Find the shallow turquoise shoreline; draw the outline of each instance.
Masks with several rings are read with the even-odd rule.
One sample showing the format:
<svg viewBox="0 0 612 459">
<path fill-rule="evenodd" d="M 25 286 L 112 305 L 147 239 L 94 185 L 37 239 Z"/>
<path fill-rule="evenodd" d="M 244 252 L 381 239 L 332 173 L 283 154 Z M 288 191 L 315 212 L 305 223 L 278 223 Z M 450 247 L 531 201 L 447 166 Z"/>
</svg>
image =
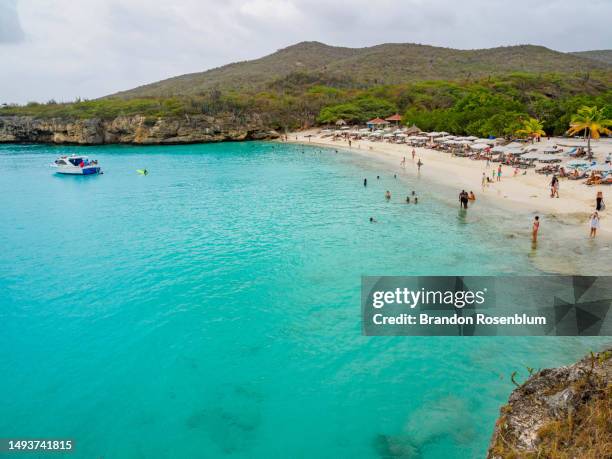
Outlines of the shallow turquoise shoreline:
<svg viewBox="0 0 612 459">
<path fill-rule="evenodd" d="M 2 413 L 0 428 L 5 436 L 74 437 L 79 457 L 381 457 L 387 448 L 419 452 L 423 458 L 483 456 L 499 409 L 513 387 L 509 379 L 511 372 L 569 363 L 610 340 L 567 338 L 367 338 L 360 331 L 359 293 L 360 275 L 463 274 L 538 274 L 524 240 L 508 237 L 488 209 L 475 207 L 462 216 L 443 191 L 408 177 L 395 179 L 387 168 L 341 152 L 277 143 L 251 142 L 163 147 L 65 147 L 0 145 L 0 238 L 5 253 L 0 257 Z M 106 173 L 98 177 L 58 177 L 46 166 L 59 155 L 75 151 L 98 158 Z M 414 189 L 420 197 L 419 205 L 406 205 L 400 198 Z M 394 197 L 388 204 L 382 196 L 388 188 Z M 145 167 L 151 172 L 145 178 L 134 171 Z M 375 216 L 380 223 L 369 224 L 368 217 Z"/>
</svg>

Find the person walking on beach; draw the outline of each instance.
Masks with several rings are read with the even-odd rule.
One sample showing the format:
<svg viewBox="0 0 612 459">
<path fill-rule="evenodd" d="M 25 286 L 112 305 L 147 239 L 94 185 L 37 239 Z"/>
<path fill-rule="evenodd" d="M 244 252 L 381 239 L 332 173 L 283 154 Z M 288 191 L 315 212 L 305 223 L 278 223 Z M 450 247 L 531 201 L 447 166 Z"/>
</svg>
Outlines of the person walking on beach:
<svg viewBox="0 0 612 459">
<path fill-rule="evenodd" d="M 502 172 L 502 168 L 501 163 L 498 167 L 497 174 L 497 181 L 501 181 Z"/>
<path fill-rule="evenodd" d="M 350 149 L 352 145 L 352 142 L 349 138 L 348 143 Z"/>
<path fill-rule="evenodd" d="M 601 211 L 605 209 L 605 204 L 603 200 L 603 193 L 602 191 L 598 191 L 596 195 L 596 211 Z"/>
<path fill-rule="evenodd" d="M 421 167 L 423 164 L 423 163 L 419 157 L 417 164 L 418 172 L 420 172 Z"/>
<path fill-rule="evenodd" d="M 535 216 L 532 227 L 532 241 L 535 242 L 537 241 L 538 233 L 540 225 L 539 218 L 539 216 Z"/>
<path fill-rule="evenodd" d="M 404 168 L 405 168 L 406 162 L 406 158 L 405 155 L 400 163 L 400 166 Z"/>
<path fill-rule="evenodd" d="M 558 199 L 559 195 L 559 191 L 558 193 L 559 187 L 559 182 L 558 177 L 554 174 L 551 181 L 551 198 L 556 196 Z"/>
<path fill-rule="evenodd" d="M 599 229 L 599 215 L 597 211 L 595 211 L 592 215 L 590 219 L 590 237 L 593 238 L 596 236 L 597 229 Z"/>
<path fill-rule="evenodd" d="M 416 153 L 414 147 L 412 150 L 412 160 L 414 163 L 415 155 Z"/>
<path fill-rule="evenodd" d="M 482 176 L 481 185 L 483 192 L 487 184 L 487 178 L 485 173 L 483 171 Z"/>
<path fill-rule="evenodd" d="M 464 190 L 462 190 L 459 195 L 459 199 L 460 205 L 463 209 L 467 209 L 468 207 L 468 193 Z"/>
</svg>

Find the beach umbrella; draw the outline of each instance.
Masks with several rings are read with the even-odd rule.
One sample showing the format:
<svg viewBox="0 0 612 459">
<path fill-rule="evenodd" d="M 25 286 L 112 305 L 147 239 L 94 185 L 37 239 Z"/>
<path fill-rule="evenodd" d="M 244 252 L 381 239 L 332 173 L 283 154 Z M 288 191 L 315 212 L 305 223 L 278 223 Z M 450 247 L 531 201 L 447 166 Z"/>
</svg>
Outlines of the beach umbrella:
<svg viewBox="0 0 612 459">
<path fill-rule="evenodd" d="M 539 153 L 535 152 L 528 152 L 530 153 L 525 153 L 522 157 L 522 159 L 531 160 L 535 160 L 539 159 L 541 155 Z"/>
<path fill-rule="evenodd" d="M 478 137 L 474 136 L 468 136 L 464 138 L 466 139 L 464 140 L 469 140 L 473 141 L 478 139 Z"/>
<path fill-rule="evenodd" d="M 566 166 L 572 168 L 587 167 L 589 166 L 589 162 L 587 161 L 581 160 L 577 159 L 579 160 L 573 160 L 566 163 Z"/>
<path fill-rule="evenodd" d="M 595 164 L 588 168 L 588 170 L 598 172 L 607 173 L 612 172 L 612 166 L 609 164 Z"/>
<path fill-rule="evenodd" d="M 489 147 L 488 146 L 488 145 L 483 143 L 478 143 L 470 146 L 471 149 L 474 150 L 483 150 Z"/>
<path fill-rule="evenodd" d="M 494 153 L 504 153 L 508 152 L 508 149 L 505 147 L 501 146 L 497 146 L 493 148 L 492 148 L 491 152 Z"/>
<path fill-rule="evenodd" d="M 541 154 L 540 154 L 538 160 L 540 162 L 552 162 L 561 161 L 564 159 L 562 155 Z"/>
</svg>

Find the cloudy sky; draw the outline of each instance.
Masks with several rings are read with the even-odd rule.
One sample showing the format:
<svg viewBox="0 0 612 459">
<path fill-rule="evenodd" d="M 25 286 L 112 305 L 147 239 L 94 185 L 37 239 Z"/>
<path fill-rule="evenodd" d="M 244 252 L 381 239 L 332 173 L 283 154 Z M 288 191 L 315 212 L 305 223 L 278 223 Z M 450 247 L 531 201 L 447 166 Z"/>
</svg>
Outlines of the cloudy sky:
<svg viewBox="0 0 612 459">
<path fill-rule="evenodd" d="M 467 49 L 529 43 L 542 45 L 561 51 L 612 48 L 612 0 L 590 0 L 587 5 L 565 0 L 296 0 L 0 0 L 0 102 L 46 101 L 52 98 L 65 101 L 81 98 L 93 98 L 179 74 L 200 71 L 234 61 L 259 57 L 299 41 L 314 40 L 340 46 L 365 46 L 387 42 L 412 42 Z"/>
</svg>

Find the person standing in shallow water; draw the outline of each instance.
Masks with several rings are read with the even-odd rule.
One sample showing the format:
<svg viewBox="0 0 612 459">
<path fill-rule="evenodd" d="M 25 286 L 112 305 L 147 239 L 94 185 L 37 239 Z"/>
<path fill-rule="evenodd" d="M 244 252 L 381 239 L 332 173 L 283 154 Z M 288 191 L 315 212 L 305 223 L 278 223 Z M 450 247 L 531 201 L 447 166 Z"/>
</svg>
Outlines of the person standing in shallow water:
<svg viewBox="0 0 612 459">
<path fill-rule="evenodd" d="M 603 193 L 602 191 L 598 191 L 596 195 L 596 211 L 600 211 L 604 210 L 605 206 L 603 199 Z"/>
<path fill-rule="evenodd" d="M 367 187 L 367 178 L 364 178 L 363 185 L 365 187 Z"/>
<path fill-rule="evenodd" d="M 467 209 L 468 207 L 468 195 L 466 191 L 464 190 L 462 190 L 459 195 L 459 199 L 460 205 L 463 209 Z"/>
<path fill-rule="evenodd" d="M 391 198 L 391 194 L 389 190 L 387 190 L 385 194 L 385 198 L 388 202 Z"/>
<path fill-rule="evenodd" d="M 417 163 L 418 172 L 420 172 L 421 167 L 423 164 L 423 163 L 419 157 L 419 159 Z"/>
<path fill-rule="evenodd" d="M 596 236 L 597 229 L 599 229 L 599 215 L 597 211 L 595 211 L 592 215 L 590 219 L 590 237 L 593 238 Z"/>
<path fill-rule="evenodd" d="M 535 216 L 532 227 L 532 240 L 533 242 L 537 242 L 539 227 L 540 227 L 539 216 Z"/>
</svg>

